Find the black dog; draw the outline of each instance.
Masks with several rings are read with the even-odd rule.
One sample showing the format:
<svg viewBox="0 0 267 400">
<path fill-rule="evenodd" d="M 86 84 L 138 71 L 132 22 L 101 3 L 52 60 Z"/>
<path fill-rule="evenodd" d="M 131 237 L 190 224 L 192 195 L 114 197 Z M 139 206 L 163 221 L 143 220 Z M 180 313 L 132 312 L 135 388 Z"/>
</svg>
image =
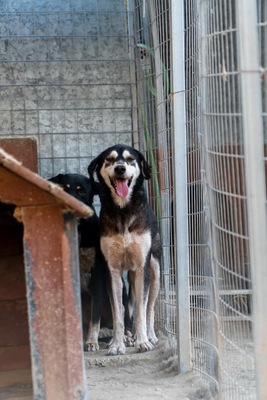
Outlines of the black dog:
<svg viewBox="0 0 267 400">
<path fill-rule="evenodd" d="M 107 271 L 105 261 L 100 250 L 99 224 L 97 216 L 95 212 L 92 217 L 78 219 L 79 251 L 80 276 L 81 286 L 82 315 L 83 325 L 84 339 L 86 343 L 85 347 L 90 351 L 95 351 L 99 349 L 98 338 L 100 327 L 100 322 L 104 303 L 107 304 L 107 294 L 106 288 Z M 59 185 L 68 193 L 89 206 L 95 211 L 93 205 L 93 200 L 95 193 L 93 182 L 85 176 L 78 174 L 60 174 L 48 180 Z M 111 320 L 109 324 L 106 320 L 106 325 L 113 325 Z M 110 314 L 106 311 L 106 315 Z"/>
<path fill-rule="evenodd" d="M 104 327 L 112 329 L 112 317 L 110 304 L 107 287 L 110 286 L 110 282 L 108 270 L 100 248 L 99 222 L 96 213 L 91 217 L 78 219 L 79 251 L 82 311 L 83 331 L 86 350 L 95 351 L 99 350 L 98 338 L 100 327 Z M 78 174 L 60 174 L 48 180 L 61 186 L 63 190 L 89 206 L 95 211 L 93 204 L 93 199 L 96 192 L 96 188 L 93 181 L 82 175 Z M 132 323 L 128 308 L 128 292 L 125 284 L 123 281 L 123 302 L 125 309 L 126 345 L 132 345 L 131 337 Z"/>
<path fill-rule="evenodd" d="M 136 304 L 135 325 L 136 347 L 139 352 L 151 350 L 158 341 L 154 329 L 154 308 L 160 285 L 160 267 L 161 249 L 160 238 L 156 218 L 148 203 L 143 182 L 151 177 L 151 169 L 140 152 L 131 147 L 124 145 L 114 145 L 103 152 L 95 159 L 91 163 L 88 168 L 89 176 L 95 181 L 98 188 L 101 203 L 100 220 L 100 239 L 102 252 L 107 262 L 111 278 L 111 298 L 113 318 L 113 340 L 109 348 L 108 355 L 125 354 L 122 290 L 122 283 L 121 278 L 123 270 L 127 270 L 131 289 L 131 305 Z"/>
</svg>

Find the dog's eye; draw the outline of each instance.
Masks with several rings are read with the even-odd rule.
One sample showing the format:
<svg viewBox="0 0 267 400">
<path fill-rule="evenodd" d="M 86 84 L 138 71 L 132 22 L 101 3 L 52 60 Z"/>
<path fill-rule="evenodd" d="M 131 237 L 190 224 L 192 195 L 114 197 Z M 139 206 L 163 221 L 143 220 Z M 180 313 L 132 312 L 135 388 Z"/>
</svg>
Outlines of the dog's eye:
<svg viewBox="0 0 267 400">
<path fill-rule="evenodd" d="M 69 184 L 65 184 L 63 187 L 63 189 L 65 192 L 69 192 L 70 188 L 70 185 Z"/>
<path fill-rule="evenodd" d="M 76 186 L 78 187 L 76 189 L 78 194 L 81 195 L 85 194 L 85 189 L 80 186 Z"/>
<path fill-rule="evenodd" d="M 131 164 L 135 162 L 135 158 L 131 156 L 128 156 L 126 159 L 127 163 Z"/>
<path fill-rule="evenodd" d="M 105 161 L 108 163 L 110 163 L 114 162 L 114 158 L 112 157 L 107 157 Z"/>
</svg>

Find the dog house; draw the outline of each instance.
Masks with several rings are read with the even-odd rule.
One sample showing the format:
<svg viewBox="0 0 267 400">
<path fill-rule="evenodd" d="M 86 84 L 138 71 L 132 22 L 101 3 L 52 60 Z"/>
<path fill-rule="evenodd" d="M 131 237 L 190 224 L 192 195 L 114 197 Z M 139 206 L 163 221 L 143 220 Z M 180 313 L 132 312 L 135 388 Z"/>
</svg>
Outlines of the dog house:
<svg viewBox="0 0 267 400">
<path fill-rule="evenodd" d="M 83 357 L 78 259 L 76 216 L 89 216 L 93 213 L 91 209 L 66 193 L 60 188 L 44 179 L 24 166 L 10 155 L 0 148 L 0 319 L 1 323 L 0 336 L 0 394 L 4 392 L 8 400 L 8 388 L 23 386 L 29 386 L 29 397 L 18 397 L 24 399 L 28 398 L 52 400 L 87 399 Z"/>
</svg>

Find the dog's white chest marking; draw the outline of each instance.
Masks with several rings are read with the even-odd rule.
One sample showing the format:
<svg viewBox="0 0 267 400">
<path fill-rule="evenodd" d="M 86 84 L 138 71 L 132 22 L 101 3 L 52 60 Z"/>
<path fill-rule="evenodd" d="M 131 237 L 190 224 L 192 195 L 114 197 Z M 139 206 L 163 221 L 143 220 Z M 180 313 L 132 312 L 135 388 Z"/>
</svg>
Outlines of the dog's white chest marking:
<svg viewBox="0 0 267 400">
<path fill-rule="evenodd" d="M 127 231 L 123 234 L 117 234 L 110 237 L 106 236 L 101 238 L 101 248 L 110 268 L 131 270 L 135 270 L 139 267 L 143 267 L 145 263 L 147 255 L 151 247 L 151 236 L 149 231 L 139 234 L 132 232 Z"/>
</svg>

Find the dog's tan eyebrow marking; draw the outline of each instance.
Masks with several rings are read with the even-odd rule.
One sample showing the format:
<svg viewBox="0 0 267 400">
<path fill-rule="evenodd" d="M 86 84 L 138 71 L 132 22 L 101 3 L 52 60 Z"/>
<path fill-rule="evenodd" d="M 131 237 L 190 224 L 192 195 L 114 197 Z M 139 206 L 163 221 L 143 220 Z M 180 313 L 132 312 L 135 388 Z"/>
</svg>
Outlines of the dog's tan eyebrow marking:
<svg viewBox="0 0 267 400">
<path fill-rule="evenodd" d="M 78 190 L 82 189 L 82 187 L 78 185 L 76 188 Z"/>
<path fill-rule="evenodd" d="M 106 156 L 105 161 L 110 162 L 114 161 L 118 155 L 118 154 L 114 149 L 111 153 Z"/>
<path fill-rule="evenodd" d="M 125 160 L 129 163 L 136 161 L 135 160 L 135 159 L 134 155 L 129 152 L 128 150 L 124 150 L 123 154 L 122 154 Z"/>
<path fill-rule="evenodd" d="M 65 184 L 65 187 L 70 188 L 70 184 Z"/>
<path fill-rule="evenodd" d="M 122 156 L 126 159 L 134 156 L 127 150 L 124 150 L 122 154 Z"/>
</svg>

